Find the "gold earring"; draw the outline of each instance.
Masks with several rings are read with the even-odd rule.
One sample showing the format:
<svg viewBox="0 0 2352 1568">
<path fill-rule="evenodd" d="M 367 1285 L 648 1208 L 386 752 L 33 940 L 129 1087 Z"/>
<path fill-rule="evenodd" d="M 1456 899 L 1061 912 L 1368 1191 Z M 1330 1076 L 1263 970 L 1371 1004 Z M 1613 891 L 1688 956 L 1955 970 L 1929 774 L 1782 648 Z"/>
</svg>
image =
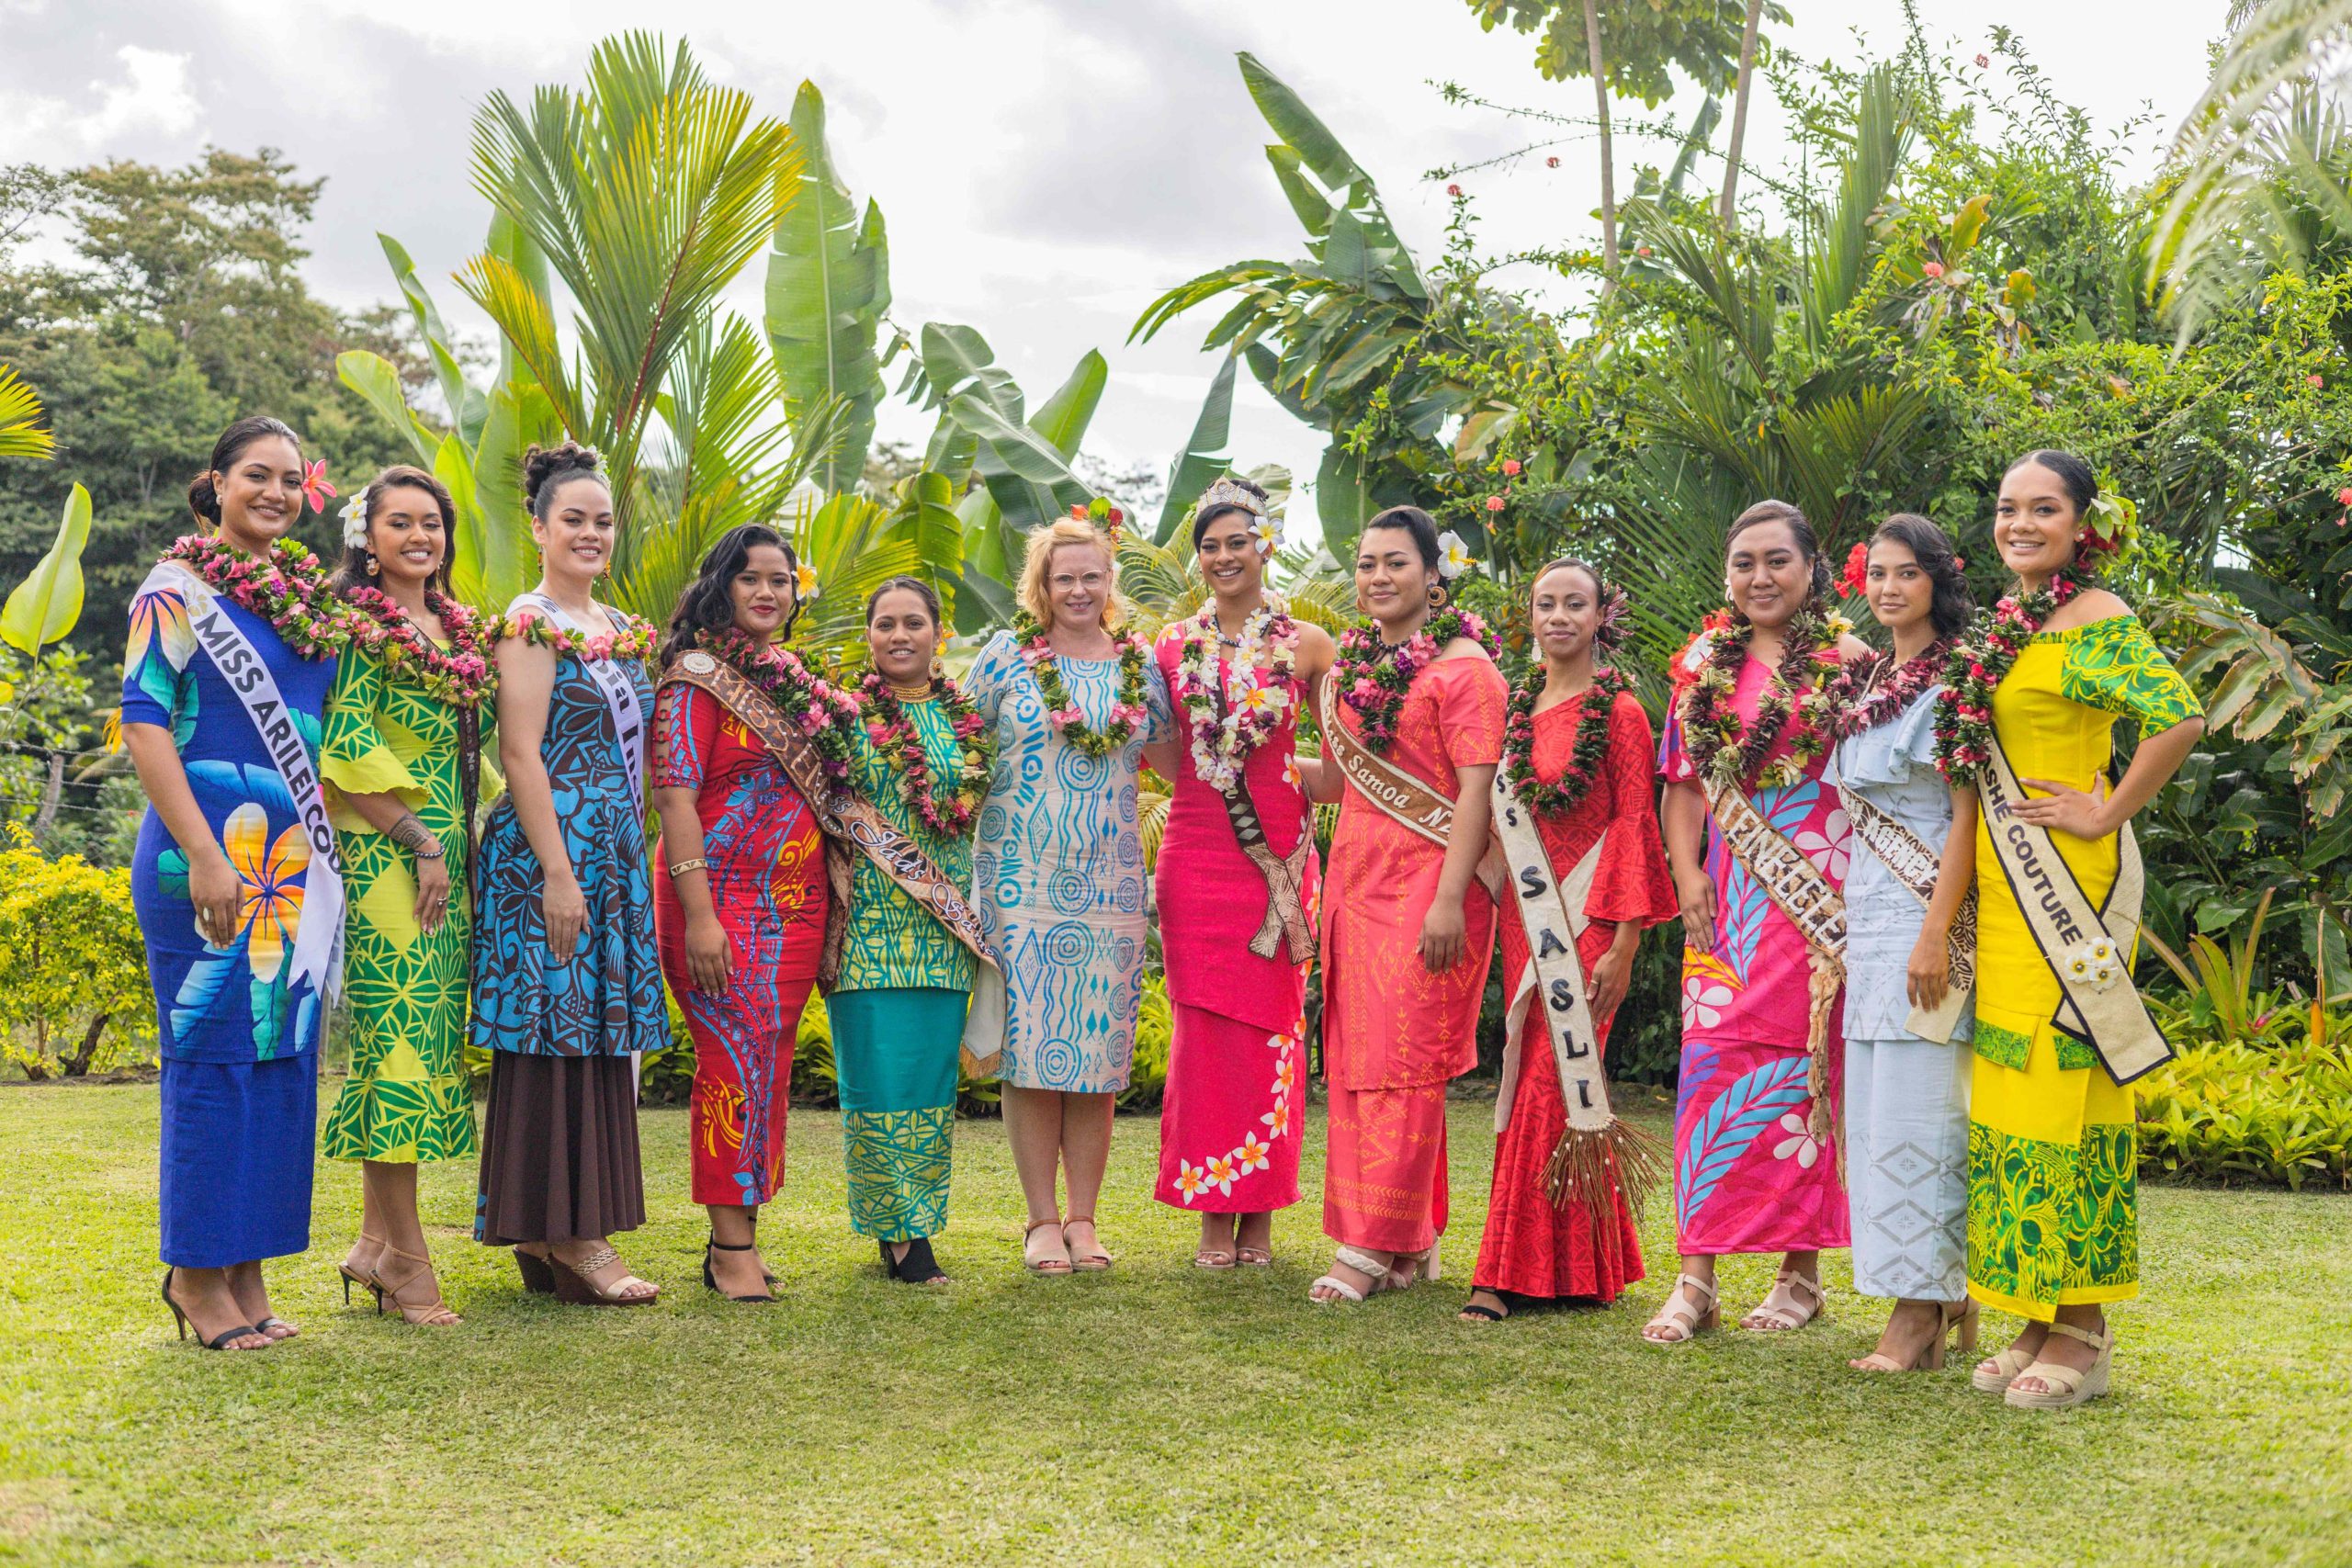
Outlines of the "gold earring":
<svg viewBox="0 0 2352 1568">
<path fill-rule="evenodd" d="M 1428 595 L 1429 603 L 1434 608 L 1442 608 L 1448 602 L 1448 592 L 1441 583 L 1433 583 L 1429 587 Z"/>
</svg>

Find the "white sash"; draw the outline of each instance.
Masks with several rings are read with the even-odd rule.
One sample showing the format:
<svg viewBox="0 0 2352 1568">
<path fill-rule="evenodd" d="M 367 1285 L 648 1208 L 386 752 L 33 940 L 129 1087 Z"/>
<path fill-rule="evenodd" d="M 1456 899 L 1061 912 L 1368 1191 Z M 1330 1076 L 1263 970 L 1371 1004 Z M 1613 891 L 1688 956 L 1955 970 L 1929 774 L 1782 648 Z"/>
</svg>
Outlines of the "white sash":
<svg viewBox="0 0 2352 1568">
<path fill-rule="evenodd" d="M 311 853 L 303 882 L 303 899 L 287 973 L 288 990 L 306 978 L 322 1003 L 331 1003 L 340 989 L 345 897 L 335 840 L 316 769 L 270 668 L 209 585 L 181 561 L 159 562 L 140 588 L 140 594 L 173 591 L 184 599 L 194 636 L 240 700 L 290 796 Z"/>
<path fill-rule="evenodd" d="M 634 810 L 641 818 L 645 809 L 645 720 L 636 686 L 616 659 L 594 660 L 582 657 L 578 660 L 602 692 L 607 704 L 623 752 Z M 576 621 L 547 596 L 534 591 L 518 595 L 507 607 L 510 617 L 519 607 L 536 610 L 560 629 L 585 639 L 589 635 Z M 606 610 L 617 635 L 623 628 L 616 613 Z"/>
<path fill-rule="evenodd" d="M 1591 1017 L 1577 942 L 1589 923 L 1584 911 L 1606 834 L 1595 840 L 1563 882 L 1555 880 L 1532 815 L 1521 807 L 1503 770 L 1498 768 L 1494 783 L 1494 821 L 1504 852 L 1515 905 L 1530 946 L 1530 959 L 1511 983 L 1507 1011 L 1501 1082 L 1494 1124 L 1498 1134 L 1508 1127 L 1519 1073 L 1521 1031 L 1529 1006 L 1540 993 L 1569 1126 L 1604 1130 L 1612 1119 L 1599 1064 L 1597 1024 Z"/>
</svg>

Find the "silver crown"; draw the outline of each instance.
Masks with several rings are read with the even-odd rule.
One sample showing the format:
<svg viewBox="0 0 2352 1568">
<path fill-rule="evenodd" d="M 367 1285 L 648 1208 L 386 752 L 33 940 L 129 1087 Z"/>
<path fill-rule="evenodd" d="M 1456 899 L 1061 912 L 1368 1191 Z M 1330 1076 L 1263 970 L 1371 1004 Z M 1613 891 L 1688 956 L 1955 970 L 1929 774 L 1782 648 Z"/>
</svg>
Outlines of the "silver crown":
<svg viewBox="0 0 2352 1568">
<path fill-rule="evenodd" d="M 1196 514 L 1204 513 L 1219 508 L 1237 507 L 1261 518 L 1268 517 L 1265 501 L 1230 478 L 1220 478 L 1210 485 L 1201 497 L 1196 506 Z"/>
</svg>

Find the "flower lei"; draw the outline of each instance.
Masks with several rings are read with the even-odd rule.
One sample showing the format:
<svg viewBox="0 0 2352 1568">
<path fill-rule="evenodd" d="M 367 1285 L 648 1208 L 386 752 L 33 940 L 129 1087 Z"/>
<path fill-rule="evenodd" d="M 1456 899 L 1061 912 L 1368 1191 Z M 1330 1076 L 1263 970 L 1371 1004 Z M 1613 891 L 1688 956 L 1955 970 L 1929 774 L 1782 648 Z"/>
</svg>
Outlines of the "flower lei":
<svg viewBox="0 0 2352 1568">
<path fill-rule="evenodd" d="M 813 746 L 833 795 L 845 795 L 850 789 L 855 755 L 854 728 L 862 718 L 857 699 L 812 673 L 792 649 L 753 637 L 731 626 L 715 633 L 704 632 L 696 638 L 698 648 L 730 666 L 766 698 Z"/>
<path fill-rule="evenodd" d="M 514 613 L 504 624 L 504 632 L 530 643 L 550 649 L 559 658 L 572 657 L 584 662 L 612 659 L 629 659 L 643 662 L 651 656 L 656 641 L 652 623 L 609 613 L 621 627 L 616 633 L 592 636 L 579 630 L 561 627 L 536 610 L 526 608 Z"/>
<path fill-rule="evenodd" d="M 1049 723 L 1065 742 L 1089 759 L 1105 759 L 1124 747 L 1145 720 L 1145 671 L 1149 653 L 1141 640 L 1134 636 L 1114 638 L 1119 644 L 1120 683 L 1108 723 L 1099 731 L 1092 727 L 1065 686 L 1046 629 L 1023 611 L 1014 616 L 1014 633 L 1019 649 L 1044 699 Z"/>
<path fill-rule="evenodd" d="M 469 607 L 428 587 L 424 594 L 428 610 L 440 619 L 450 646 L 445 652 L 385 592 L 362 584 L 352 589 L 345 597 L 353 609 L 352 644 L 376 655 L 389 671 L 405 671 L 436 701 L 461 709 L 474 707 L 493 694 L 497 673 L 492 653 L 498 624 L 479 615 Z"/>
<path fill-rule="evenodd" d="M 1833 739 L 1841 740 L 1885 724 L 1909 709 L 1912 704 L 1940 679 L 1956 639 L 1942 638 L 1900 666 L 1894 666 L 1892 652 L 1881 653 L 1843 670 L 1830 685 L 1830 703 L 1833 712 Z"/>
<path fill-rule="evenodd" d="M 1606 758 L 1614 697 L 1632 689 L 1632 681 L 1612 667 L 1596 669 L 1590 688 L 1584 694 L 1570 756 L 1557 782 L 1546 783 L 1540 778 L 1533 764 L 1535 707 L 1546 682 L 1546 671 L 1538 664 L 1512 693 L 1508 708 L 1499 765 L 1520 803 L 1537 817 L 1556 817 L 1572 809 L 1586 797 Z"/>
<path fill-rule="evenodd" d="M 303 545 L 285 538 L 273 543 L 266 558 L 242 555 L 217 536 L 189 535 L 176 540 L 162 553 L 163 559 L 178 561 L 215 592 L 267 622 L 300 658 L 316 660 L 339 651 L 350 641 L 353 630 L 351 611 L 331 588 L 326 570 Z"/>
<path fill-rule="evenodd" d="M 1194 720 L 1191 755 L 1200 780 L 1223 794 L 1238 785 L 1250 755 L 1278 729 L 1295 696 L 1297 627 L 1280 603 L 1269 600 L 1250 615 L 1237 642 L 1228 671 L 1220 669 L 1219 648 L 1221 635 L 1213 603 L 1183 626 L 1173 695 Z M 1271 645 L 1270 679 L 1262 684 L 1257 679 L 1257 659 L 1261 643 Z"/>
<path fill-rule="evenodd" d="M 898 776 L 899 795 L 930 831 L 952 840 L 967 834 L 990 783 L 989 745 L 973 700 L 948 676 L 933 675 L 930 693 L 941 703 L 959 746 L 960 759 L 953 791 L 943 803 L 917 727 L 888 682 L 876 671 L 869 671 L 861 683 L 861 722 L 877 755 Z"/>
<path fill-rule="evenodd" d="M 1850 628 L 1848 622 L 1809 604 L 1790 622 L 1784 634 L 1784 652 L 1759 697 L 1755 723 L 1750 727 L 1738 716 L 1734 697 L 1754 629 L 1752 624 L 1722 609 L 1710 615 L 1675 668 L 1675 682 L 1681 690 L 1683 745 L 1697 773 L 1710 783 L 1744 791 L 1792 784 L 1826 751 L 1831 739 L 1830 678 L 1838 672 L 1839 638 Z M 1789 750 L 1768 766 L 1770 752 L 1785 737 Z"/>
<path fill-rule="evenodd" d="M 1492 657 L 1498 655 L 1499 644 L 1482 620 L 1471 612 L 1452 606 L 1436 611 L 1416 636 L 1398 645 L 1383 641 L 1375 626 L 1351 626 L 1340 638 L 1333 675 L 1343 701 L 1361 716 L 1361 740 L 1376 754 L 1385 755 L 1396 742 L 1397 719 L 1414 678 L 1456 637 L 1470 637 Z"/>
<path fill-rule="evenodd" d="M 1974 785 L 1990 768 L 1994 731 L 1991 703 L 1995 692 L 2026 646 L 2055 611 L 2089 585 L 2086 575 L 2071 566 L 2053 574 L 2044 586 L 2020 600 L 2015 592 L 2003 595 L 1993 611 L 1980 614 L 1973 626 L 1949 652 L 1936 720 L 1936 763 L 1949 784 L 1962 787 Z"/>
</svg>

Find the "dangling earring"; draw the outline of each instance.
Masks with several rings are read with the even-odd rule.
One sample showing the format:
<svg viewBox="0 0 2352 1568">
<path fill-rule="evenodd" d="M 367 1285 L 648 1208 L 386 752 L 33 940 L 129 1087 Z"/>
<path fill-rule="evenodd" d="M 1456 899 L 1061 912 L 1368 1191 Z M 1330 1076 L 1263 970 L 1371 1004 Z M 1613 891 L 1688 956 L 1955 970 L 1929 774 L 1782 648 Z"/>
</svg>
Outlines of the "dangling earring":
<svg viewBox="0 0 2352 1568">
<path fill-rule="evenodd" d="M 1442 583 L 1432 583 L 1428 590 L 1428 600 L 1433 609 L 1444 607 L 1448 601 L 1448 592 Z"/>
<path fill-rule="evenodd" d="M 935 653 L 930 664 L 930 676 L 934 681 L 944 678 L 946 672 L 944 660 Z"/>
<path fill-rule="evenodd" d="M 374 552 L 370 550 L 366 555 L 366 570 L 368 574 L 372 577 L 380 575 L 379 562 Z"/>
</svg>

